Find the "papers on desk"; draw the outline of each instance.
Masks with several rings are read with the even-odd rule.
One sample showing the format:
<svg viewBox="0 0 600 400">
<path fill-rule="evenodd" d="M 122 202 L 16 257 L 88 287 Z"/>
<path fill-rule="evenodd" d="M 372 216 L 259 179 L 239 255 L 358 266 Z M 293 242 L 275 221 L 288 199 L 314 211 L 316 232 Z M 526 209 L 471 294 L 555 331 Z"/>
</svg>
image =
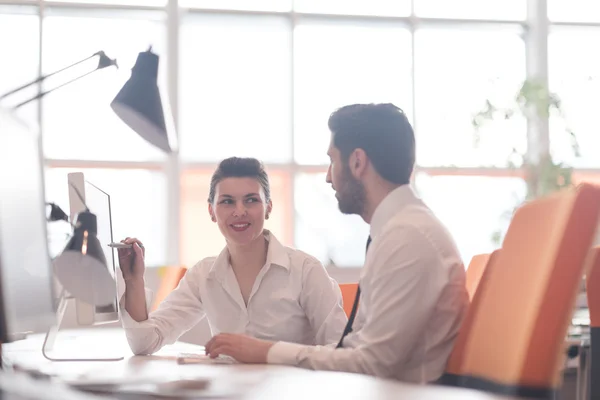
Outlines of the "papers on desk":
<svg viewBox="0 0 600 400">
<path fill-rule="evenodd" d="M 230 397 L 237 394 L 232 388 L 227 388 L 222 385 L 213 386 L 211 379 L 199 378 L 184 378 L 150 382 L 147 378 L 144 380 L 139 379 L 136 383 L 130 379 L 120 382 L 116 380 L 107 381 L 103 382 L 98 380 L 84 380 L 65 382 L 73 388 L 82 391 L 99 394 L 131 394 L 158 397 L 164 397 L 172 399 L 183 398 L 208 398 Z"/>
<path fill-rule="evenodd" d="M 155 397 L 180 398 L 225 397 L 231 396 L 234 393 L 215 393 L 214 390 L 210 390 L 208 381 L 198 380 L 176 380 L 176 381 L 156 383 L 145 383 L 117 385 L 85 385 L 81 384 L 72 386 L 77 389 L 88 392 L 100 394 L 124 394 L 147 395 Z"/>
<path fill-rule="evenodd" d="M 61 378 L 63 382 L 76 389 L 92 393 L 111 394 L 128 394 L 162 398 L 214 398 L 231 397 L 239 394 L 239 389 L 219 377 L 224 369 L 212 370 L 206 370 L 201 365 L 185 367 L 181 364 L 204 364 L 209 365 L 238 363 L 233 359 L 225 356 L 212 359 L 202 353 L 192 353 L 176 352 L 175 355 L 157 355 L 134 357 L 129 360 L 128 364 L 117 364 L 109 366 L 110 372 L 106 371 L 104 367 L 67 378 Z M 139 374 L 132 374 L 126 370 L 139 368 Z M 119 368 L 125 368 L 122 372 Z M 182 365 L 179 369 L 177 364 Z"/>
</svg>

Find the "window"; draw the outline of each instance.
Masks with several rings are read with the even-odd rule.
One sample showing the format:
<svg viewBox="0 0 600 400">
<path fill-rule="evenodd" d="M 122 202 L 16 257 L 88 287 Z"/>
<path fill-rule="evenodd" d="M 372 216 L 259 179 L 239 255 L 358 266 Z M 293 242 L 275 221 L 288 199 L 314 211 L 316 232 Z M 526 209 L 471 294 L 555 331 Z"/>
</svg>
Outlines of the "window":
<svg viewBox="0 0 600 400">
<path fill-rule="evenodd" d="M 574 22 L 600 22 L 600 4 L 595 0 L 548 0 L 548 17 L 551 21 Z"/>
<path fill-rule="evenodd" d="M 514 208 L 522 202 L 525 197 L 526 189 L 525 182 L 519 177 L 458 176 L 431 176 L 421 172 L 415 176 L 415 189 L 418 194 L 448 229 L 456 242 L 466 267 L 475 254 L 490 252 L 502 245 L 493 238 L 503 235 L 511 218 Z"/>
<path fill-rule="evenodd" d="M 364 245 L 370 229 L 360 217 L 340 214 L 333 190 L 324 180 L 330 134 L 327 124 L 330 114 L 340 107 L 354 103 L 391 102 L 403 109 L 414 127 L 417 138 L 417 169 L 415 186 L 452 232 L 466 264 L 473 254 L 491 250 L 499 244 L 490 238 L 507 227 L 509 213 L 525 193 L 522 170 L 506 169 L 514 151 L 524 154 L 527 144 L 527 122 L 520 118 L 485 121 L 479 130 L 471 124 L 475 115 L 485 109 L 488 100 L 499 108 L 514 108 L 517 94 L 526 77 L 526 38 L 536 52 L 548 48 L 549 85 L 562 101 L 566 118 L 550 117 L 550 148 L 555 160 L 574 166 L 573 180 L 590 179 L 600 167 L 595 151 L 600 145 L 593 118 L 600 105 L 600 58 L 592 50 L 600 37 L 600 7 L 595 0 L 547 0 L 550 37 L 531 36 L 530 25 L 543 21 L 546 15 L 529 15 L 529 0 L 7 0 L 0 0 L 0 37 L 19 37 L 19 42 L 0 40 L 0 52 L 10 62 L 0 63 L 0 74 L 12 77 L 0 81 L 0 94 L 43 73 L 53 72 L 101 50 L 118 61 L 120 69 L 110 68 L 89 75 L 19 110 L 26 122 L 40 126 L 49 167 L 48 196 L 67 196 L 63 175 L 72 168 L 83 169 L 113 193 L 119 213 L 114 235 L 148 234 L 154 265 L 161 265 L 175 251 L 162 235 L 177 235 L 181 263 L 189 267 L 206 256 L 217 255 L 225 244 L 221 234 L 207 216 L 206 199 L 210 177 L 217 162 L 232 155 L 257 157 L 272 167 L 274 211 L 267 225 L 281 240 L 338 267 L 361 267 L 364 262 Z M 179 140 L 177 159 L 170 158 L 135 133 L 110 110 L 110 103 L 129 76 L 138 54 L 151 46 L 161 58 L 159 82 L 174 97 Z M 44 82 L 43 89 L 51 89 L 95 68 L 94 59 Z M 168 208 L 182 210 L 173 232 L 165 232 Z M 65 226 L 53 224 L 49 234 L 58 243 L 65 238 Z M 565 128 L 574 130 L 582 157 L 572 156 L 572 142 Z M 178 196 L 167 196 L 166 182 L 179 181 Z M 13 101 L 35 96 L 39 89 L 34 86 Z M 143 218 L 156 213 L 161 221 L 156 228 Z M 355 279 L 353 268 L 341 273 L 344 279 Z M 167 168 L 173 162 L 182 168 Z M 177 198 L 180 204 L 166 203 Z"/>
<path fill-rule="evenodd" d="M 274 17 L 261 17 L 218 16 L 213 14 L 192 16 L 185 19 L 181 35 L 182 40 L 180 69 L 181 79 L 181 121 L 180 138 L 182 159 L 189 161 L 217 161 L 232 156 L 250 156 L 258 158 L 265 162 L 288 162 L 291 158 L 291 101 L 290 30 L 287 20 Z"/>
<path fill-rule="evenodd" d="M 4 9 L 0 6 L 0 39 L 0 53 L 5 61 L 0 63 L 0 77 L 11 77 L 7 79 L 0 79 L 0 96 L 22 85 L 34 80 L 38 76 L 39 60 L 39 17 L 35 15 L 19 14 L 1 14 Z M 38 87 L 35 85 L 8 97 L 0 103 L 8 107 L 16 105 L 36 95 Z M 19 110 L 19 115 L 27 124 L 37 124 L 37 110 L 36 103 L 32 102 Z M 7 40 L 12 37 L 17 37 L 19 40 Z M 34 11 L 33 9 L 25 8 L 24 11 Z"/>
<path fill-rule="evenodd" d="M 369 227 L 358 215 L 344 215 L 339 211 L 338 204 L 331 186 L 325 182 L 325 173 L 301 173 L 296 176 L 295 183 L 295 241 L 296 247 L 316 257 L 326 266 L 332 263 L 339 267 L 361 267 L 364 262 L 366 241 L 369 234 Z"/>
<path fill-rule="evenodd" d="M 291 0 L 179 0 L 180 7 L 197 8 L 222 9 L 249 10 L 252 11 L 291 11 Z"/>
<path fill-rule="evenodd" d="M 165 175 L 161 172 L 138 169 L 85 169 L 51 168 L 46 171 L 46 200 L 57 203 L 68 215 L 70 210 L 68 192 L 67 174 L 73 172 L 83 172 L 86 180 L 95 185 L 110 195 L 112 216 L 113 235 L 114 241 L 119 241 L 127 237 L 137 237 L 144 243 L 146 250 L 146 265 L 150 267 L 163 266 L 166 261 L 166 243 L 167 239 L 166 222 L 167 205 L 166 201 L 167 191 Z"/>
<path fill-rule="evenodd" d="M 600 147 L 600 137 L 596 115 L 600 107 L 600 100 L 597 95 L 600 91 L 600 55 L 590 50 L 600 41 L 600 29 L 586 29 L 564 30 L 557 29 L 549 36 L 549 82 L 551 91 L 555 92 L 561 99 L 565 114 L 564 118 L 553 117 L 550 122 L 551 134 L 551 149 L 557 161 L 562 161 L 579 168 L 600 168 L 600 159 L 597 152 Z M 576 136 L 580 147 L 581 157 L 577 158 L 573 155 L 570 137 L 564 128 L 572 129 Z"/>
<path fill-rule="evenodd" d="M 310 13 L 334 14 L 357 15 L 403 16 L 410 15 L 410 0 L 371 0 L 367 1 L 361 0 L 294 0 L 294 7 L 296 11 Z"/>
<path fill-rule="evenodd" d="M 437 166 L 441 165 L 462 167 L 477 166 L 492 166 L 505 167 L 513 146 L 523 153 L 526 145 L 526 121 L 502 121 L 489 123 L 480 131 L 481 141 L 475 146 L 475 132 L 471 123 L 473 116 L 484 107 L 487 98 L 499 106 L 510 107 L 525 77 L 525 49 L 523 40 L 515 33 L 493 30 L 474 30 L 463 29 L 428 29 L 418 30 L 415 35 L 415 95 L 417 150 L 417 163 L 422 166 Z"/>
<path fill-rule="evenodd" d="M 421 17 L 442 18 L 473 19 L 506 20 L 522 20 L 526 19 L 527 5 L 527 0 L 454 0 L 450 1 L 444 0 L 414 0 L 415 14 Z"/>
<path fill-rule="evenodd" d="M 336 108 L 353 103 L 392 102 L 401 108 L 410 116 L 412 111 L 411 54 L 411 39 L 409 31 L 395 25 L 379 24 L 360 24 L 307 22 L 297 26 L 295 34 L 294 77 L 294 85 L 295 161 L 300 164 L 326 164 L 328 160 L 326 154 L 330 135 L 327 125 L 328 117 Z"/>
<path fill-rule="evenodd" d="M 207 200 L 209 192 L 211 177 L 214 170 L 187 170 L 182 174 L 181 183 L 181 263 L 189 268 L 205 257 L 216 256 L 221 252 L 225 245 L 225 241 L 216 223 L 212 222 L 209 216 Z M 291 245 L 291 227 L 293 223 L 290 218 L 291 212 L 290 208 L 291 203 L 289 183 L 289 176 L 284 172 L 268 170 L 273 206 L 273 210 L 269 220 L 265 220 L 265 228 L 270 229 L 284 245 Z"/>
<path fill-rule="evenodd" d="M 114 114 L 110 108 L 110 103 L 128 78 L 139 52 L 145 51 L 152 44 L 154 51 L 161 56 L 161 71 L 166 64 L 166 54 L 164 50 L 165 32 L 162 24 L 150 18 L 156 14 L 139 14 L 137 19 L 128 19 L 118 15 L 96 17 L 56 16 L 49 10 L 50 15 L 44 18 L 44 43 L 42 60 L 45 74 L 57 70 L 102 50 L 111 58 L 116 58 L 120 67 L 117 71 L 114 67 L 98 71 L 47 96 L 43 101 L 44 108 L 42 125 L 44 136 L 44 150 L 46 157 L 58 159 L 111 160 L 141 161 L 163 159 L 163 154 L 141 138 Z M 53 78 L 45 87 L 50 88 L 95 68 L 98 60 L 94 59 Z"/>
</svg>

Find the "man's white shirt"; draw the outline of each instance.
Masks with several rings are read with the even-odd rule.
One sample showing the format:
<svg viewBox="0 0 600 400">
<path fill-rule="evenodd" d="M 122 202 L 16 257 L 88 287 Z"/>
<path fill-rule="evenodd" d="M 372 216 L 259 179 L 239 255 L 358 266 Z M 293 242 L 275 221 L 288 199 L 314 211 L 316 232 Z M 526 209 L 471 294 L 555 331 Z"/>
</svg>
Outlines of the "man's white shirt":
<svg viewBox="0 0 600 400">
<path fill-rule="evenodd" d="M 124 309 L 124 298 L 121 299 L 121 309 L 122 321 L 130 347 L 135 354 L 152 354 L 165 345 L 174 343 L 181 335 L 190 329 L 206 316 L 213 336 L 221 332 L 232 333 L 243 333 L 260 339 L 307 344 L 327 344 L 337 342 L 342 334 L 347 319 L 342 306 L 341 292 L 338 284 L 331 278 L 318 260 L 304 252 L 283 246 L 270 232 L 265 230 L 265 237 L 269 242 L 266 266 L 262 268 L 253 286 L 247 306 L 244 301 L 235 276 L 229 262 L 229 254 L 226 247 L 217 257 L 204 259 L 187 271 L 176 289 L 170 293 L 146 321 L 136 322 Z M 151 304 L 152 292 L 146 288 L 146 307 Z"/>
<path fill-rule="evenodd" d="M 468 295 L 465 286 L 465 269 L 454 242 L 445 228 L 426 205 L 415 195 L 409 185 L 403 185 L 390 193 L 375 210 L 371 223 L 371 242 L 360 277 L 361 297 L 352 332 L 343 340 L 343 348 L 336 349 L 335 345 L 323 346 L 309 346 L 279 341 L 268 352 L 268 363 L 293 365 L 311 369 L 353 372 L 417 383 L 433 382 L 442 375 L 469 303 Z"/>
</svg>

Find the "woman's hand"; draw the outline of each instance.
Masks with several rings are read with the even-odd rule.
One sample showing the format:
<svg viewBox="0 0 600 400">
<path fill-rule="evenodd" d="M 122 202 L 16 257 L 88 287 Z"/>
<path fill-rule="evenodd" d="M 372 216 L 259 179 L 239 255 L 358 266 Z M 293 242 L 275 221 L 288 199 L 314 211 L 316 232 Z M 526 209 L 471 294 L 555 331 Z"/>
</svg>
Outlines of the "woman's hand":
<svg viewBox="0 0 600 400">
<path fill-rule="evenodd" d="M 144 277 L 145 267 L 144 256 L 145 258 L 145 250 L 141 241 L 136 238 L 127 237 L 126 239 L 121 241 L 121 243 L 132 244 L 132 248 L 122 248 L 118 249 L 118 255 L 120 268 L 122 272 L 123 278 L 126 283 L 138 282 L 142 282 Z"/>
<path fill-rule="evenodd" d="M 254 338 L 246 335 L 240 334 L 221 333 L 213 336 L 205 346 L 205 352 L 211 358 L 215 358 L 221 355 L 226 355 L 232 357 L 239 362 L 244 363 L 254 363 L 258 364 L 267 362 L 267 356 L 270 349 L 274 344 L 273 342 Z"/>
</svg>

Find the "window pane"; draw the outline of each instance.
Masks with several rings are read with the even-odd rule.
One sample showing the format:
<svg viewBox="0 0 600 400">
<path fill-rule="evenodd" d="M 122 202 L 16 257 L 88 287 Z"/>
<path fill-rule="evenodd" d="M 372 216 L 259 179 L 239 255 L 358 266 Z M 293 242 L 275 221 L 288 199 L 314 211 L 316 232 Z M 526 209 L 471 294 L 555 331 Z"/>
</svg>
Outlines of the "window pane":
<svg viewBox="0 0 600 400">
<path fill-rule="evenodd" d="M 44 35 L 43 64 L 45 73 L 57 70 L 102 50 L 110 57 L 117 59 L 120 69 L 109 68 L 98 71 L 49 95 L 44 99 L 43 126 L 45 155 L 49 158 L 66 159 L 138 160 L 163 159 L 162 152 L 143 140 L 113 113 L 110 102 L 130 76 L 130 70 L 133 66 L 139 52 L 145 51 L 150 44 L 161 59 L 160 71 L 163 76 L 166 63 L 164 40 L 165 31 L 161 23 L 150 19 L 127 19 L 113 15 L 107 18 L 99 17 L 49 16 L 44 19 Z M 90 61 L 59 75 L 45 86 L 49 88 L 94 69 L 97 64 L 97 57 Z M 148 17 L 156 14 L 141 14 Z"/>
<path fill-rule="evenodd" d="M 181 155 L 185 160 L 204 161 L 217 161 L 234 155 L 255 157 L 267 162 L 286 162 L 290 160 L 291 96 L 290 38 L 291 32 L 289 24 L 285 19 L 276 17 L 250 17 L 204 15 L 187 18 L 182 28 L 180 101 L 181 111 Z"/>
<path fill-rule="evenodd" d="M 137 237 L 144 243 L 146 250 L 146 265 L 152 267 L 165 265 L 166 259 L 167 228 L 166 224 L 167 198 L 166 179 L 164 173 L 146 170 L 94 169 L 83 169 L 51 168 L 46 171 L 46 199 L 59 205 L 66 213 L 70 214 L 68 191 L 67 174 L 73 172 L 83 172 L 86 180 L 95 185 L 110 195 L 113 232 L 114 241 L 119 241 L 127 237 Z M 60 224 L 59 221 L 52 224 Z"/>
<path fill-rule="evenodd" d="M 527 5 L 527 0 L 454 0 L 450 1 L 446 0 L 414 0 L 415 6 L 415 14 L 422 17 L 441 18 L 472 19 L 505 20 L 522 20 L 526 19 Z"/>
<path fill-rule="evenodd" d="M 329 14 L 364 15 L 399 16 L 406 16 L 410 14 L 410 0 L 371 0 L 367 1 L 361 0 L 294 0 L 294 7 L 296 11 L 300 12 Z"/>
<path fill-rule="evenodd" d="M 550 121 L 551 141 L 551 149 L 556 161 L 562 161 L 576 167 L 589 168 L 600 167 L 600 160 L 598 156 L 600 147 L 600 135 L 598 129 L 597 115 L 600 105 L 600 55 L 590 49 L 595 47 L 600 39 L 600 31 L 587 28 L 585 30 L 563 31 L 552 32 L 549 38 L 549 77 L 550 89 L 560 97 L 565 114 L 564 118 L 552 117 Z M 576 136 L 580 147 L 581 157 L 574 157 L 570 137 L 565 128 L 571 128 Z"/>
<path fill-rule="evenodd" d="M 498 233 L 503 235 L 510 221 L 514 207 L 522 202 L 525 197 L 526 189 L 525 183 L 522 179 L 509 177 L 465 176 L 431 176 L 421 172 L 416 175 L 415 179 L 416 191 L 441 221 L 448 229 L 456 242 L 466 268 L 474 254 L 490 252 L 502 245 L 493 240 L 493 236 Z"/>
<path fill-rule="evenodd" d="M 167 4 L 168 0 L 51 0 L 55 2 L 74 3 L 84 3 L 99 4 L 122 5 L 145 6 L 163 6 Z"/>
<path fill-rule="evenodd" d="M 479 145 L 475 147 L 475 133 L 471 121 L 474 115 L 485 107 L 486 98 L 499 107 L 512 107 L 514 98 L 525 77 L 525 44 L 518 35 L 509 32 L 480 30 L 476 31 L 445 29 L 418 30 L 415 35 L 415 56 L 417 160 L 418 165 L 493 166 L 506 166 L 513 147 L 523 153 L 526 145 L 526 125 L 523 119 L 493 121 L 485 125 L 480 132 L 481 139 Z"/>
<path fill-rule="evenodd" d="M 325 182 L 325 173 L 299 173 L 295 180 L 295 235 L 296 247 L 316 257 L 327 266 L 331 262 L 339 267 L 357 267 L 362 266 L 364 262 L 366 241 L 369 234 L 369 227 L 358 215 L 344 215 L 339 210 L 337 200 L 331 186 Z"/>
<path fill-rule="evenodd" d="M 195 8 L 226 9 L 261 11 L 291 11 L 291 0 L 179 0 L 180 7 Z"/>
<path fill-rule="evenodd" d="M 0 14 L 0 38 L 18 37 L 18 40 L 0 39 L 0 53 L 3 59 L 10 62 L 0 62 L 0 76 L 10 79 L 0 79 L 0 96 L 16 88 L 33 80 L 38 76 L 39 60 L 39 19 L 36 15 Z M 6 98 L 2 103 L 6 107 L 14 106 L 36 95 L 39 88 L 35 85 Z M 28 125 L 37 126 L 37 105 L 35 101 L 19 109 L 19 115 Z M 1 14 L 6 8 L 0 7 Z M 33 12 L 36 10 L 27 8 Z"/>
<path fill-rule="evenodd" d="M 328 160 L 326 154 L 330 135 L 327 125 L 328 117 L 336 108 L 353 103 L 392 102 L 405 111 L 410 118 L 412 114 L 411 47 L 410 33 L 403 28 L 386 25 L 327 23 L 329 24 L 312 23 L 299 25 L 295 33 L 294 77 L 295 141 L 295 160 L 301 164 L 326 164 Z"/>
<path fill-rule="evenodd" d="M 225 241 L 216 223 L 212 222 L 208 213 L 207 197 L 209 193 L 210 181 L 213 171 L 201 170 L 189 170 L 182 173 L 181 184 L 181 261 L 185 266 L 190 267 L 194 265 L 203 258 L 218 255 L 225 246 Z M 277 171 L 269 171 L 273 209 L 269 219 L 265 221 L 265 228 L 270 229 L 284 245 L 290 245 L 291 232 L 292 226 L 290 206 L 291 202 L 289 183 L 289 176 L 285 173 Z"/>
<path fill-rule="evenodd" d="M 600 3 L 596 0 L 548 0 L 548 18 L 552 21 L 575 22 L 600 22 Z"/>
</svg>

